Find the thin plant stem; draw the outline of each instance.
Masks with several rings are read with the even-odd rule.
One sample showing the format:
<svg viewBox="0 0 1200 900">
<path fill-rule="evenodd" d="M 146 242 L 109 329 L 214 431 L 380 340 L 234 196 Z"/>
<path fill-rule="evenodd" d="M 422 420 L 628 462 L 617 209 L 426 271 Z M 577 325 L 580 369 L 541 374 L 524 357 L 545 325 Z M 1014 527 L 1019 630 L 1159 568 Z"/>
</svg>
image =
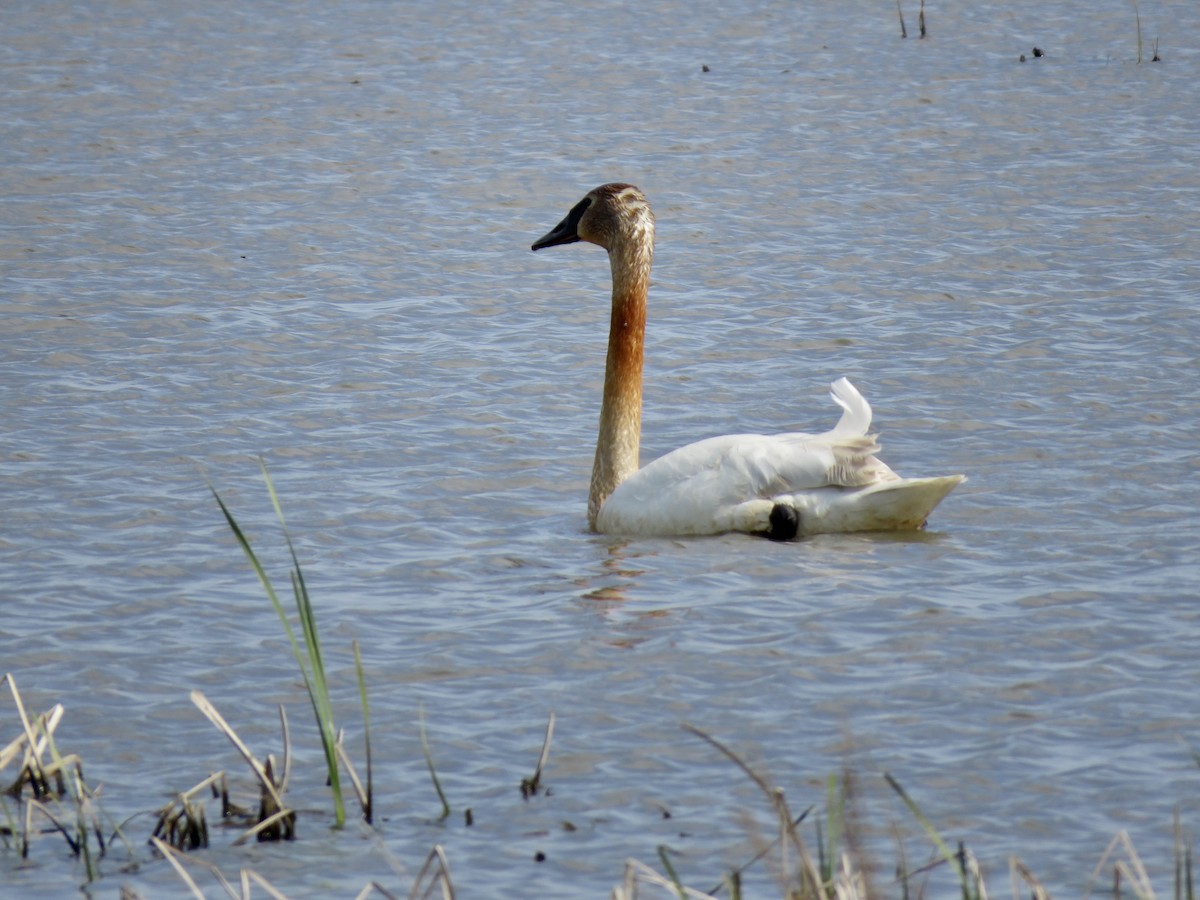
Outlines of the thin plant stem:
<svg viewBox="0 0 1200 900">
<path fill-rule="evenodd" d="M 443 820 L 450 815 L 451 810 L 437 775 L 426 733 L 423 708 L 419 703 L 418 713 L 419 734 L 423 752 L 435 791 L 442 805 L 442 813 L 438 820 Z"/>
<path fill-rule="evenodd" d="M 356 639 L 352 644 L 363 720 L 366 779 L 365 801 L 363 805 L 363 815 L 366 822 L 370 824 L 373 820 L 373 778 L 370 721 L 368 697 L 360 647 Z"/>
<path fill-rule="evenodd" d="M 1131 0 L 1135 13 L 1137 45 L 1137 63 L 1141 64 L 1143 60 L 1143 43 L 1140 19 L 1140 12 L 1137 0 Z"/>
</svg>

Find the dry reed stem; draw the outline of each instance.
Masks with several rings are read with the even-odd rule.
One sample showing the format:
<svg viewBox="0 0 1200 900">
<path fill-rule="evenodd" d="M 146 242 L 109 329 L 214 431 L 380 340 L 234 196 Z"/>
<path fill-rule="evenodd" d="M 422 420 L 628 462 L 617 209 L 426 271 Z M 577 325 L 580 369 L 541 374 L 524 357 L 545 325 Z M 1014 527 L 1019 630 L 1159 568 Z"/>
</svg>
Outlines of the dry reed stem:
<svg viewBox="0 0 1200 900">
<path fill-rule="evenodd" d="M 269 776 L 263 764 L 259 762 L 213 705 L 209 702 L 202 692 L 195 690 L 188 696 L 197 707 L 227 738 L 251 768 L 265 791 L 270 795 L 280 809 L 284 808 L 281 796 L 273 778 Z"/>
<path fill-rule="evenodd" d="M 48 748 L 52 750 L 52 736 L 62 718 L 64 711 L 61 704 L 57 704 L 48 712 L 37 717 L 36 726 L 31 722 L 12 673 L 6 673 L 0 681 L 7 683 L 22 726 L 23 738 L 17 738 L 6 747 L 3 761 L 4 765 L 18 754 L 23 754 L 22 772 L 8 791 L 18 798 L 21 783 L 29 782 L 36 797 L 51 793 L 49 783 L 49 774 L 42 758 Z M 66 792 L 60 770 L 57 774 L 58 792 L 60 796 Z"/>
<path fill-rule="evenodd" d="M 1128 858 L 1119 860 L 1114 864 L 1114 881 L 1117 886 L 1113 892 L 1119 895 L 1119 885 L 1122 878 L 1128 883 L 1135 896 L 1141 900 L 1153 900 L 1154 892 L 1147 873 L 1131 841 L 1127 832 L 1123 829 L 1112 838 L 1100 860 L 1093 870 L 1089 878 L 1087 896 L 1089 896 L 1107 862 L 1120 847 Z"/>
<path fill-rule="evenodd" d="M 612 889 L 610 896 L 611 900 L 639 900 L 639 885 L 647 885 L 669 890 L 674 896 L 694 900 L 718 900 L 714 895 L 680 885 L 675 880 L 665 877 L 646 864 L 631 858 L 626 863 L 622 883 Z"/>
<path fill-rule="evenodd" d="M 49 711 L 31 719 L 13 676 L 8 672 L 0 679 L 0 683 L 7 683 L 21 723 L 22 734 L 5 746 L 0 761 L 6 766 L 19 758 L 22 765 L 16 778 L 5 791 L 25 808 L 19 827 L 12 827 L 23 857 L 27 859 L 34 835 L 34 814 L 38 813 L 66 840 L 73 854 L 83 860 L 89 883 L 99 877 L 97 862 L 107 850 L 107 842 L 101 824 L 99 811 L 93 803 L 93 793 L 84 780 L 81 758 L 75 754 L 61 754 L 53 737 L 65 713 L 63 705 L 57 704 Z M 54 801 L 57 805 L 54 811 L 44 800 Z M 119 827 L 114 827 L 115 834 L 125 840 Z M 62 801 L 69 796 L 73 809 Z M 31 797 L 24 797 L 26 784 L 30 791 Z M 6 816 L 10 822 L 14 821 L 5 807 Z"/>
<path fill-rule="evenodd" d="M 780 831 L 779 839 L 782 877 L 789 884 L 793 874 L 788 858 L 787 847 L 789 842 L 800 857 L 801 884 L 804 888 L 806 878 L 820 886 L 823 881 L 797 829 L 797 825 L 808 813 L 796 818 L 792 817 L 782 789 L 772 787 L 735 753 L 714 737 L 693 726 L 685 723 L 682 728 L 710 744 L 737 765 L 756 785 L 773 806 Z"/>
<path fill-rule="evenodd" d="M 364 817 L 369 821 L 370 801 L 367 793 L 349 756 L 344 747 L 344 729 L 339 729 L 335 744 L 335 748 L 338 758 L 346 769 L 357 798 L 364 813 Z"/>
<path fill-rule="evenodd" d="M 388 900 L 398 900 L 397 896 L 380 885 L 378 882 L 372 881 L 363 888 L 355 898 L 355 900 L 363 900 L 375 891 Z"/>
<path fill-rule="evenodd" d="M 259 762 L 216 709 L 200 691 L 191 691 L 190 698 L 197 707 L 230 741 L 250 767 L 258 779 L 262 789 L 260 801 L 259 822 L 235 842 L 235 846 L 252 836 L 262 836 L 270 825 L 279 824 L 283 827 L 274 838 L 292 839 L 294 835 L 295 812 L 285 806 L 273 773 L 274 767 L 269 756 L 266 765 Z"/>
<path fill-rule="evenodd" d="M 548 759 L 555 722 L 555 715 L 552 711 L 549 715 L 543 746 L 532 777 L 523 779 L 521 785 L 522 797 L 526 799 L 537 794 L 539 789 L 544 768 Z"/>
<path fill-rule="evenodd" d="M 234 888 L 216 865 L 200 858 L 187 855 L 173 848 L 156 838 L 152 838 L 151 842 L 168 861 L 176 872 L 196 897 L 205 900 L 205 895 L 183 865 L 184 859 L 209 871 L 232 900 L 250 900 L 252 884 L 256 884 L 275 900 L 287 900 L 286 896 L 276 888 L 265 878 L 252 869 L 244 868 L 239 871 L 239 890 Z"/>
<path fill-rule="evenodd" d="M 169 863 L 192 893 L 199 900 L 205 900 L 204 894 L 182 864 L 180 857 L 183 855 L 157 837 L 151 837 L 150 842 Z"/>
<path fill-rule="evenodd" d="M 217 796 L 217 783 L 223 783 L 225 776 L 224 771 L 211 775 L 193 787 L 181 793 L 158 812 L 157 823 L 153 833 L 154 837 L 165 836 L 168 843 L 177 849 L 195 849 L 208 846 L 208 830 L 203 805 L 192 802 L 196 794 L 208 788 Z M 223 815 L 227 814 L 228 804 L 227 799 L 223 807 Z M 182 829 L 177 827 L 181 819 L 184 824 Z"/>
<path fill-rule="evenodd" d="M 1040 882 L 1033 874 L 1016 856 L 1010 858 L 1010 878 L 1013 900 L 1019 900 L 1020 892 L 1019 878 L 1029 890 L 1031 900 L 1051 900 L 1048 892 Z"/>
<path fill-rule="evenodd" d="M 439 844 L 434 846 L 426 858 L 408 895 L 409 900 L 415 900 L 419 897 L 424 900 L 432 896 L 432 891 L 439 887 L 443 900 L 454 900 L 455 892 L 450 874 L 449 864 L 443 847 Z M 417 894 L 427 873 L 431 878 L 423 893 Z"/>
<path fill-rule="evenodd" d="M 287 900 L 286 896 L 272 885 L 262 876 L 252 869 L 241 869 L 241 881 L 244 900 L 250 900 L 250 882 L 252 881 L 264 890 L 272 897 L 276 900 Z"/>
</svg>

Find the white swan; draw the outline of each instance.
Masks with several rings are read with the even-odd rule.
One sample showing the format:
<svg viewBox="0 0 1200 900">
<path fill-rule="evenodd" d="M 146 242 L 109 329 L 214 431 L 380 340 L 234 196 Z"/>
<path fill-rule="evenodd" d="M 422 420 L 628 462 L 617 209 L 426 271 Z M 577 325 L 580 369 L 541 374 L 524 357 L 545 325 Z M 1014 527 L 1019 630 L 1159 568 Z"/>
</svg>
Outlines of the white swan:
<svg viewBox="0 0 1200 900">
<path fill-rule="evenodd" d="M 879 446 L 869 433 L 871 407 L 845 377 L 832 384 L 832 397 L 844 412 L 836 426 L 825 434 L 732 435 L 707 439 L 680 448 L 639 469 L 643 343 L 647 295 L 654 245 L 654 217 L 645 196 L 633 185 L 615 183 L 600 186 L 588 193 L 557 226 L 532 245 L 533 250 L 586 240 L 609 251 L 613 284 L 612 311 L 604 388 L 588 509 L 590 528 L 601 533 L 649 536 L 707 535 L 734 532 L 761 534 L 781 541 L 816 533 L 921 529 L 931 511 L 966 476 L 902 479 L 875 456 Z"/>
</svg>

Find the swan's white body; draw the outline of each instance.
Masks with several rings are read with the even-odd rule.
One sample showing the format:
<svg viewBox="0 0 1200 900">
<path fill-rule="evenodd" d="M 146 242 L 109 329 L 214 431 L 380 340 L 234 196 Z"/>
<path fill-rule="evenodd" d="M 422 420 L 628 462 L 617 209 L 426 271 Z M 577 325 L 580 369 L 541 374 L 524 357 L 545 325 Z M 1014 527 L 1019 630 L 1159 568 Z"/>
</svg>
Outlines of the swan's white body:
<svg viewBox="0 0 1200 900">
<path fill-rule="evenodd" d="M 613 308 L 603 403 L 589 506 L 589 523 L 594 530 L 609 534 L 675 536 L 746 532 L 784 539 L 818 533 L 921 529 L 931 511 L 965 476 L 902 479 L 874 455 L 880 449 L 870 431 L 871 406 L 845 377 L 832 384 L 832 397 L 844 411 L 835 428 L 822 434 L 732 435 L 711 438 L 687 445 L 639 469 L 642 348 L 646 295 L 653 250 L 654 220 L 643 195 L 631 185 L 611 184 L 594 189 L 557 227 L 533 245 L 534 249 L 586 239 L 609 250 L 613 274 Z"/>
<path fill-rule="evenodd" d="M 832 384 L 832 396 L 845 410 L 836 428 L 822 434 L 789 433 L 774 435 L 747 434 L 716 437 L 690 444 L 664 455 L 622 481 L 600 508 L 595 529 L 605 533 L 643 535 L 700 535 L 733 532 L 772 534 L 771 514 L 778 505 L 792 508 L 796 513 L 797 534 L 921 529 L 931 509 L 964 478 L 960 476 L 903 480 L 872 454 L 879 448 L 867 431 L 871 418 L 870 406 L 846 378 Z"/>
</svg>

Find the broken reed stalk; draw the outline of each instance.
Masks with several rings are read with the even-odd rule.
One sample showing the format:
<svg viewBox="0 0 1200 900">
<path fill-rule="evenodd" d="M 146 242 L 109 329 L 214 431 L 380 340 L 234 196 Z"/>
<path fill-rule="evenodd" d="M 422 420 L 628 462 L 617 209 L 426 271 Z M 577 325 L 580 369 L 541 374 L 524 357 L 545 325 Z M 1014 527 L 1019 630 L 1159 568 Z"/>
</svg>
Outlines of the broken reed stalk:
<svg viewBox="0 0 1200 900">
<path fill-rule="evenodd" d="M 548 759 L 555 722 L 555 716 L 552 711 L 549 715 L 546 732 L 541 752 L 533 774 L 531 777 L 522 780 L 521 785 L 522 798 L 526 799 L 537 794 L 540 787 L 543 771 Z"/>
<path fill-rule="evenodd" d="M 209 836 L 203 805 L 192 803 L 194 795 L 207 788 L 218 796 L 218 785 L 224 785 L 225 776 L 222 771 L 210 776 L 195 786 L 181 793 L 159 811 L 156 826 L 151 836 L 155 838 L 162 838 L 175 849 L 184 850 L 208 847 Z M 228 809 L 227 796 L 222 804 L 223 812 Z"/>
<path fill-rule="evenodd" d="M 439 844 L 433 847 L 419 871 L 408 896 L 410 900 L 424 899 L 433 896 L 434 889 L 439 889 L 443 900 L 453 900 L 455 893 L 448 861 L 443 847 Z M 427 875 L 430 881 L 422 892 L 421 887 Z"/>
<path fill-rule="evenodd" d="M 223 733 L 251 768 L 261 787 L 258 823 L 235 841 L 235 846 L 254 836 L 262 840 L 281 839 L 290 840 L 294 838 L 295 812 L 287 808 L 283 801 L 279 783 L 274 776 L 274 766 L 269 756 L 266 764 L 259 762 L 232 728 L 201 692 L 193 690 L 190 695 L 191 700 L 204 715 Z"/>
<path fill-rule="evenodd" d="M 216 865 L 198 857 L 187 855 L 157 838 L 151 838 L 151 843 L 168 862 L 198 900 L 205 900 L 205 895 L 201 889 L 184 866 L 184 860 L 206 869 L 214 876 L 228 896 L 232 898 L 246 900 L 251 897 L 251 883 L 255 884 L 275 900 L 287 900 L 286 896 L 272 885 L 269 881 L 252 869 L 244 868 L 239 871 L 239 887 L 237 891 Z"/>
<path fill-rule="evenodd" d="M 336 730 L 313 608 L 296 552 L 287 527 L 279 500 L 264 460 L 260 458 L 260 464 L 270 497 L 287 545 L 292 562 L 291 579 L 298 617 L 304 641 L 303 649 L 297 639 L 291 623 L 270 579 L 241 528 L 217 491 L 210 484 L 210 489 L 235 537 L 257 575 L 283 626 L 300 669 L 316 720 L 326 760 L 327 775 L 334 801 L 335 827 L 344 827 L 345 814 L 336 747 Z"/>
<path fill-rule="evenodd" d="M 205 900 L 205 895 L 184 867 L 180 858 L 182 854 L 165 842 L 156 836 L 152 836 L 149 841 L 168 862 L 195 897 L 199 900 Z M 237 895 L 231 893 L 231 897 Z"/>
<path fill-rule="evenodd" d="M 1009 861 L 1010 865 L 1010 880 L 1013 897 L 1021 896 L 1021 886 L 1017 880 L 1020 879 L 1028 890 L 1028 896 L 1033 900 L 1050 900 L 1050 894 L 1027 867 L 1015 857 L 1011 857 Z"/>
<path fill-rule="evenodd" d="M 1120 850 L 1124 852 L 1125 858 L 1116 860 L 1113 867 L 1114 888 L 1113 892 L 1115 896 L 1121 896 L 1120 885 L 1123 880 L 1129 884 L 1134 896 L 1138 898 L 1151 898 L 1155 896 L 1148 874 L 1126 831 L 1122 829 L 1109 843 L 1102 857 L 1093 870 L 1089 878 L 1087 886 L 1089 895 L 1109 860 Z M 1176 894 L 1177 897 L 1190 896 Z M 1191 881 L 1189 872 L 1187 881 Z"/>
<path fill-rule="evenodd" d="M 63 836 L 74 855 L 83 861 L 88 883 L 99 878 L 99 861 L 107 852 L 112 839 L 106 839 L 103 818 L 114 837 L 119 838 L 131 852 L 132 847 L 119 826 L 109 820 L 95 801 L 95 794 L 84 778 L 81 758 L 75 754 L 62 754 L 56 745 L 55 732 L 64 715 L 64 707 L 58 703 L 49 711 L 31 720 L 13 676 L 9 673 L 0 678 L 0 684 L 7 683 L 22 726 L 22 735 L 0 750 L 0 770 L 19 757 L 22 762 L 18 776 L 4 792 L 26 806 L 20 825 L 4 807 L 11 833 L 18 836 L 22 857 L 27 857 L 34 833 L 33 814 L 39 813 Z M 26 784 L 33 796 L 23 800 Z"/>
<path fill-rule="evenodd" d="M 349 778 L 358 800 L 363 811 L 364 819 L 369 825 L 371 821 L 371 804 L 369 796 L 369 785 L 365 788 L 344 746 L 344 730 L 339 729 L 337 737 L 336 749 L 340 763 L 345 766 Z"/>
</svg>

